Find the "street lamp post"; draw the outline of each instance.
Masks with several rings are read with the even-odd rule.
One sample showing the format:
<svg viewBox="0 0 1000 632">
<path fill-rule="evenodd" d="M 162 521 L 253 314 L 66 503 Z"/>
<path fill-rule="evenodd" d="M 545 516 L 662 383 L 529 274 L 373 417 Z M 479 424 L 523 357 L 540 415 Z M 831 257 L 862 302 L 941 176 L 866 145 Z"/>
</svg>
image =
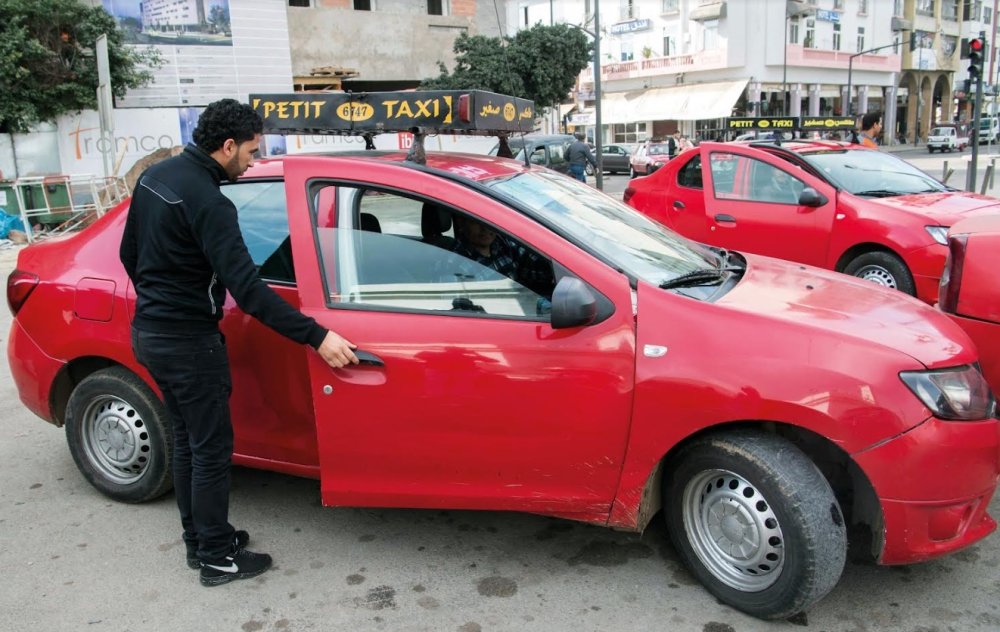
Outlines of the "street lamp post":
<svg viewBox="0 0 1000 632">
<path fill-rule="evenodd" d="M 895 43 L 869 49 L 853 54 L 849 58 L 849 67 L 847 87 L 847 106 L 845 110 L 845 115 L 849 116 L 853 114 L 851 91 L 852 87 L 852 82 L 853 62 L 855 58 L 863 55 L 898 46 L 900 43 Z M 914 34 L 910 34 L 912 39 Z"/>
<path fill-rule="evenodd" d="M 594 137 L 597 166 L 595 170 L 595 185 L 599 190 L 603 190 L 603 171 L 601 166 L 603 157 L 602 144 L 602 116 L 601 99 L 602 95 L 601 86 L 600 41 L 600 32 L 599 9 L 595 2 L 594 15 L 594 32 L 577 25 L 570 25 L 593 37 L 594 43 L 594 68 L 593 72 L 594 80 L 595 122 L 595 130 Z"/>
</svg>

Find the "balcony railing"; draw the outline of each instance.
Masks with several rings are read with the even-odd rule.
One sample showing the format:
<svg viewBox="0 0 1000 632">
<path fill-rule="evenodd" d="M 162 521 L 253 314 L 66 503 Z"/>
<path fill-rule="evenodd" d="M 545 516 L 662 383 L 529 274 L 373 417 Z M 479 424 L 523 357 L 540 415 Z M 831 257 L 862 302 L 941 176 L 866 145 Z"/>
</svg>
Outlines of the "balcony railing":
<svg viewBox="0 0 1000 632">
<path fill-rule="evenodd" d="M 727 57 L 725 49 L 714 49 L 695 53 L 626 61 L 605 63 L 601 68 L 602 80 L 623 79 L 715 69 L 725 67 Z M 591 83 L 593 74 L 591 70 L 585 70 L 580 74 L 581 83 Z"/>
<path fill-rule="evenodd" d="M 792 66 L 803 66 L 847 69 L 854 51 L 816 49 L 812 48 L 806 48 L 800 45 L 788 44 L 787 49 L 787 65 Z M 853 70 L 896 71 L 901 70 L 901 57 L 897 54 L 867 54 L 855 58 L 853 64 Z M 901 44 L 899 50 L 905 45 Z"/>
</svg>

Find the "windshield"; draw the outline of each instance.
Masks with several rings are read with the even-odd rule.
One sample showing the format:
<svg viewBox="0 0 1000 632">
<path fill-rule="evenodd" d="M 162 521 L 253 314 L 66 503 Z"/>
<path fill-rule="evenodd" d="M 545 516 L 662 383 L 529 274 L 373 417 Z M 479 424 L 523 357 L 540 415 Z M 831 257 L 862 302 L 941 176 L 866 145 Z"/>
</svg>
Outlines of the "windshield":
<svg viewBox="0 0 1000 632">
<path fill-rule="evenodd" d="M 945 191 L 949 190 L 944 184 L 891 154 L 871 151 L 845 149 L 841 150 L 801 154 L 805 159 L 839 188 L 856 195 L 864 195 L 869 192 L 876 191 L 896 195 L 915 193 Z"/>
<path fill-rule="evenodd" d="M 930 133 L 931 136 L 947 136 L 954 135 L 953 128 L 933 128 Z"/>
<path fill-rule="evenodd" d="M 697 270 L 716 269 L 719 265 L 719 255 L 657 224 L 626 205 L 607 196 L 578 181 L 555 173 L 534 170 L 513 176 L 483 181 L 484 185 L 525 206 L 541 219 L 578 243 L 582 244 L 625 273 L 650 283 L 657 284 Z"/>
<path fill-rule="evenodd" d="M 669 147 L 666 145 L 651 145 L 648 150 L 648 154 L 653 155 L 665 155 L 669 154 Z"/>
</svg>

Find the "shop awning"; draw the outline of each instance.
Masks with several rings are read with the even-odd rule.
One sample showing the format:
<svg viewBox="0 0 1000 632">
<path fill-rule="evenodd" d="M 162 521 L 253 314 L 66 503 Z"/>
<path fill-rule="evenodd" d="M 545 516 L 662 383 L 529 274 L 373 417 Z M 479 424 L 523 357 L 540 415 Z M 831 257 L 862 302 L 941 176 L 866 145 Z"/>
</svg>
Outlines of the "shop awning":
<svg viewBox="0 0 1000 632">
<path fill-rule="evenodd" d="M 602 123 L 608 124 L 663 120 L 701 120 L 731 117 L 733 107 L 746 87 L 748 79 L 741 79 L 732 81 L 685 85 L 636 91 L 605 94 L 602 99 Z"/>
<path fill-rule="evenodd" d="M 720 1 L 712 3 L 706 3 L 692 9 L 688 12 L 688 19 L 696 21 L 706 21 L 719 19 L 726 16 L 726 1 Z"/>
</svg>

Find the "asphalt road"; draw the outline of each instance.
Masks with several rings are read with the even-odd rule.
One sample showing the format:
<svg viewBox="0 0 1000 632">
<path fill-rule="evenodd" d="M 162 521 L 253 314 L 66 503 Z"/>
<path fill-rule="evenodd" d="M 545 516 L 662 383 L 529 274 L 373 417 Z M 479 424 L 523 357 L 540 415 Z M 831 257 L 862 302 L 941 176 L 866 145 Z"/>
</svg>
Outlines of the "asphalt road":
<svg viewBox="0 0 1000 632">
<path fill-rule="evenodd" d="M 498 630 L 567 631 L 668 630 L 682 632 L 751 632 L 776 630 L 946 632 L 994 632 L 1000 628 L 1000 535 L 945 559 L 893 569 L 850 561 L 836 590 L 794 622 L 763 623 L 716 602 L 679 564 L 658 516 L 642 536 L 536 516 L 510 513 L 329 508 L 320 507 L 318 482 L 242 468 L 234 469 L 231 521 L 251 531 L 251 548 L 272 553 L 276 566 L 260 578 L 204 589 L 186 565 L 173 496 L 142 505 L 117 504 L 100 495 L 83 480 L 69 455 L 63 431 L 36 418 L 20 404 L 5 361 L 0 373 L 0 632 L 113 631 L 117 632 L 403 630 L 474 632 Z M 0 306 L 0 347 L 5 349 L 11 314 Z M 0 250 L 0 276 L 14 268 L 14 250 Z M 627 177 L 612 176 L 607 189 L 619 197 Z M 992 514 L 1000 515 L 1000 500 L 993 500 Z"/>
</svg>

